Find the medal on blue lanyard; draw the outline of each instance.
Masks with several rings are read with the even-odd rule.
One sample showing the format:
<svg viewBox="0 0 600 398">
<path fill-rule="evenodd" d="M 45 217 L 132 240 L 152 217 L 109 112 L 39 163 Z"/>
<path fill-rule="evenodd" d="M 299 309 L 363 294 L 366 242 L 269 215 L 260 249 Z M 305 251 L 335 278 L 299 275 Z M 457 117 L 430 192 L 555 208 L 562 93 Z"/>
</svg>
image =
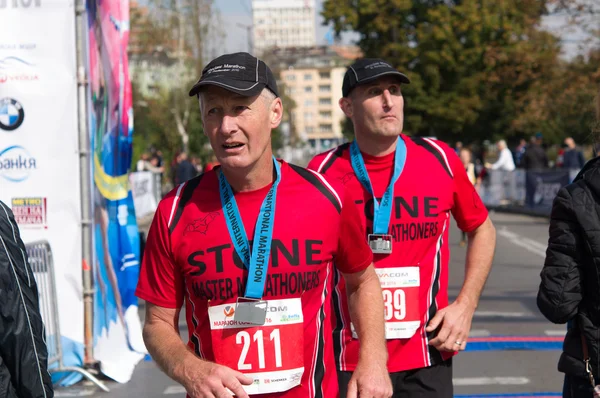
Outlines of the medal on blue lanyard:
<svg viewBox="0 0 600 398">
<path fill-rule="evenodd" d="M 219 187 L 221 202 L 229 233 L 234 245 L 235 249 L 244 265 L 248 270 L 248 278 L 244 298 L 238 298 L 234 315 L 234 320 L 262 326 L 265 322 L 267 309 L 267 302 L 262 300 L 268 267 L 272 240 L 275 211 L 276 196 L 278 185 L 281 179 L 281 171 L 278 161 L 273 156 L 273 161 L 276 174 L 276 179 L 267 194 L 261 206 L 255 230 L 252 250 L 250 247 L 243 223 L 233 192 L 222 171 L 219 172 Z"/>
<path fill-rule="evenodd" d="M 388 232 L 393 204 L 394 186 L 402 172 L 406 159 L 406 145 L 402 138 L 398 137 L 395 153 L 394 170 L 390 183 L 379 203 L 375 197 L 364 161 L 355 139 L 352 143 L 350 149 L 351 164 L 358 179 L 366 190 L 373 196 L 374 215 L 373 220 L 373 233 L 368 235 L 368 242 L 373 252 L 377 254 L 391 254 L 393 244 L 392 237 Z"/>
</svg>

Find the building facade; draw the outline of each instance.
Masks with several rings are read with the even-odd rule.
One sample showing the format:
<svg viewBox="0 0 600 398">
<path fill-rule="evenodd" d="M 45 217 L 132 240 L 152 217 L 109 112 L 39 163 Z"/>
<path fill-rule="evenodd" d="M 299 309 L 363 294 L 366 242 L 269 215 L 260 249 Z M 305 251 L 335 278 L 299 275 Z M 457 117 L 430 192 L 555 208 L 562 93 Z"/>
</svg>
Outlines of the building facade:
<svg viewBox="0 0 600 398">
<path fill-rule="evenodd" d="M 316 45 L 315 8 L 315 0 L 252 0 L 253 26 L 253 52 L 258 55 L 262 55 L 268 48 L 312 47 Z"/>
<path fill-rule="evenodd" d="M 270 59 L 275 60 L 269 63 L 274 66 L 279 75 L 280 82 L 286 93 L 295 103 L 295 107 L 292 113 L 291 123 L 294 132 L 299 139 L 307 143 L 318 152 L 343 143 L 342 124 L 345 116 L 338 104 L 342 94 L 342 82 L 347 66 L 361 54 L 356 48 L 320 46 L 300 50 L 279 50 L 270 55 Z"/>
</svg>

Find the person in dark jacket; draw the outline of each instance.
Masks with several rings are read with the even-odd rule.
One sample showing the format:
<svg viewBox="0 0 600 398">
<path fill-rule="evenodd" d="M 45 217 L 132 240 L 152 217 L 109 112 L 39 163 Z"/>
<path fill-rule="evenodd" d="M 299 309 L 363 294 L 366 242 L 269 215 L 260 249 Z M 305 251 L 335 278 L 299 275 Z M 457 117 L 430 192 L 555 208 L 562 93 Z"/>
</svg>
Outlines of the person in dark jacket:
<svg viewBox="0 0 600 398">
<path fill-rule="evenodd" d="M 541 133 L 536 133 L 535 137 L 532 139 L 532 143 L 526 148 L 525 152 L 521 161 L 522 167 L 527 170 L 542 170 L 548 168 L 548 159 L 545 151 L 542 145 L 543 143 L 543 137 Z"/>
<path fill-rule="evenodd" d="M 521 165 L 526 171 L 526 203 L 527 207 L 531 208 L 535 207 L 534 198 L 537 183 L 536 178 L 536 173 L 531 173 L 531 171 L 540 171 L 548 168 L 548 159 L 545 151 L 542 145 L 543 137 L 541 133 L 536 133 L 535 137 L 532 137 L 530 145 L 526 149 L 521 160 Z"/>
<path fill-rule="evenodd" d="M 192 163 L 188 160 L 188 156 L 186 152 L 182 152 L 179 156 L 177 165 L 176 170 L 176 184 L 178 185 L 183 183 L 197 176 L 198 172 Z"/>
<path fill-rule="evenodd" d="M 567 137 L 564 142 L 566 148 L 565 152 L 563 156 L 563 163 L 562 167 L 566 169 L 580 169 L 584 167 L 585 162 L 583 154 L 581 150 L 577 147 L 575 142 L 572 137 Z"/>
<path fill-rule="evenodd" d="M 40 312 L 37 285 L 28 261 L 27 253 L 12 212 L 4 203 L 0 201 L 0 295 L 1 299 L 0 312 L 0 398 L 50 398 L 54 396 L 52 383 L 47 364 L 48 356 L 44 333 L 45 332 Z"/>
<path fill-rule="evenodd" d="M 572 183 L 561 189 L 554 200 L 549 230 L 549 240 L 544 267 L 541 272 L 541 282 L 537 298 L 537 305 L 544 316 L 553 323 L 563 324 L 569 322 L 569 327 L 563 345 L 563 351 L 558 364 L 558 371 L 565 373 L 564 397 L 592 397 L 592 389 L 584 361 L 583 336 L 589 355 L 591 368 L 596 384 L 600 383 L 599 365 L 600 333 L 600 213 L 598 209 L 600 194 L 600 156 L 587 163 Z"/>
</svg>

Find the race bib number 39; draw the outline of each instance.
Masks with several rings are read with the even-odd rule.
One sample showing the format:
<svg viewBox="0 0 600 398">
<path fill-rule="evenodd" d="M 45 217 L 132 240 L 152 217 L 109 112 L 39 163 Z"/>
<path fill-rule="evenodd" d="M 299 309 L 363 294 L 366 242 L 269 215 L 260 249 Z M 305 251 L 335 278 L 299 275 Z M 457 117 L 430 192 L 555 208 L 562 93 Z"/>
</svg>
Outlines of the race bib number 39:
<svg viewBox="0 0 600 398">
<path fill-rule="evenodd" d="M 214 355 L 217 363 L 239 371 L 253 378 L 253 385 L 243 387 L 248 394 L 260 394 L 286 391 L 300 384 L 304 369 L 304 360 L 303 317 L 301 299 L 272 300 L 267 302 L 267 312 L 265 324 L 260 326 L 242 323 L 234 320 L 235 304 L 228 304 L 209 307 L 209 314 Z"/>
<path fill-rule="evenodd" d="M 419 267 L 399 267 L 397 268 L 386 268 L 376 269 L 382 287 L 384 303 L 386 334 L 386 339 L 400 339 L 412 337 L 419 328 L 421 315 L 419 312 L 419 290 L 420 282 Z"/>
</svg>

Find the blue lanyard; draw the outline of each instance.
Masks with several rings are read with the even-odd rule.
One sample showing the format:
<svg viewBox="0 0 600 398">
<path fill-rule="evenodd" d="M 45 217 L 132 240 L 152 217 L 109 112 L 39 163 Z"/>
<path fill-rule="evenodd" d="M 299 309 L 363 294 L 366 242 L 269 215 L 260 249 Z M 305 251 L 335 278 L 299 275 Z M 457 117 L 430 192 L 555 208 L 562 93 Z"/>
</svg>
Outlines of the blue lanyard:
<svg viewBox="0 0 600 398">
<path fill-rule="evenodd" d="M 255 230 L 252 252 L 251 254 L 248 240 L 238 207 L 231 188 L 221 170 L 219 174 L 219 183 L 220 197 L 229 233 L 234 245 L 235 249 L 248 270 L 248 279 L 245 294 L 246 298 L 261 299 L 263 295 L 270 255 L 274 220 L 277 188 L 281 178 L 280 166 L 274 156 L 273 158 L 276 175 L 276 179 L 266 196 L 261 206 Z"/>
<path fill-rule="evenodd" d="M 350 149 L 351 164 L 358 179 L 366 190 L 373 196 L 374 206 L 373 234 L 387 234 L 388 232 L 391 215 L 394 190 L 394 186 L 402 172 L 406 161 L 406 145 L 403 139 L 399 137 L 397 143 L 395 153 L 395 159 L 394 172 L 389 185 L 386 190 L 380 204 L 375 197 L 369 177 L 365 166 L 364 161 L 355 139 L 352 143 Z"/>
</svg>

